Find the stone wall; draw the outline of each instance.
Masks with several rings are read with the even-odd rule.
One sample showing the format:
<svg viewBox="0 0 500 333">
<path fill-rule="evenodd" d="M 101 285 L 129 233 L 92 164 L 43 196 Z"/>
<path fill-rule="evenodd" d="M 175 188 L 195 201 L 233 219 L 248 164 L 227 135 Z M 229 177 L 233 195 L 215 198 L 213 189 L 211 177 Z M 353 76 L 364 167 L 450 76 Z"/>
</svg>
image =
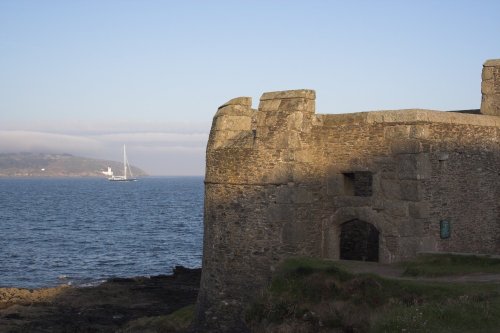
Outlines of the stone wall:
<svg viewBox="0 0 500 333">
<path fill-rule="evenodd" d="M 499 181 L 500 150 L 499 146 L 500 118 L 489 115 L 443 112 L 416 109 L 333 115 L 315 115 L 315 92 L 311 90 L 295 90 L 263 94 L 257 110 L 251 108 L 251 99 L 247 97 L 236 98 L 221 106 L 215 115 L 207 148 L 207 163 L 205 183 L 205 227 L 203 271 L 197 310 L 197 326 L 200 331 L 235 332 L 246 330 L 243 318 L 244 306 L 267 285 L 274 270 L 286 257 L 305 256 L 338 259 L 342 256 L 354 256 L 389 263 L 412 258 L 420 251 L 445 251 L 500 254 Z M 345 244 L 366 242 L 371 252 L 378 236 L 378 256 L 363 252 L 364 246 L 341 246 L 341 240 Z M 444 238 L 440 227 L 444 220 L 450 227 L 450 233 Z"/>
</svg>

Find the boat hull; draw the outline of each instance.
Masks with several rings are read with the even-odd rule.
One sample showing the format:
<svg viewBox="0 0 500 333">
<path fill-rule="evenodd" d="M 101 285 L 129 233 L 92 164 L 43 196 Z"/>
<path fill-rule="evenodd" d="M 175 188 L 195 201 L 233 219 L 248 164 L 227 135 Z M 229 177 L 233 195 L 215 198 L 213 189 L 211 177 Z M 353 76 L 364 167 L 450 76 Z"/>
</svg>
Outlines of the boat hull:
<svg viewBox="0 0 500 333">
<path fill-rule="evenodd" d="M 135 178 L 131 178 L 123 179 L 125 178 L 117 179 L 113 179 L 109 178 L 108 180 L 111 181 L 122 182 L 137 181 L 137 179 Z"/>
</svg>

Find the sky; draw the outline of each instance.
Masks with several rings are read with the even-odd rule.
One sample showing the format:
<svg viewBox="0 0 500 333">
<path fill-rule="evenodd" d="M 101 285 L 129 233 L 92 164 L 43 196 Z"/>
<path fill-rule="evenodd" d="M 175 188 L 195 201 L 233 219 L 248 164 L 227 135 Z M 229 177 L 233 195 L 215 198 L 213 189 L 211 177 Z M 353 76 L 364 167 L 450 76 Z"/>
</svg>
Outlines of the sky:
<svg viewBox="0 0 500 333">
<path fill-rule="evenodd" d="M 152 175 L 204 175 L 205 150 L 212 119 L 219 105 L 234 97 L 251 96 L 256 109 L 262 92 L 293 89 L 315 89 L 317 94 L 316 113 L 341 113 L 391 109 L 422 108 L 437 110 L 479 109 L 482 64 L 488 59 L 500 58 L 500 1 L 477 0 L 363 1 L 234 0 L 230 1 L 80 0 L 0 0 L 0 152 L 35 152 L 66 153 L 93 158 L 121 160 L 121 145 L 126 144 L 129 161 Z"/>
</svg>

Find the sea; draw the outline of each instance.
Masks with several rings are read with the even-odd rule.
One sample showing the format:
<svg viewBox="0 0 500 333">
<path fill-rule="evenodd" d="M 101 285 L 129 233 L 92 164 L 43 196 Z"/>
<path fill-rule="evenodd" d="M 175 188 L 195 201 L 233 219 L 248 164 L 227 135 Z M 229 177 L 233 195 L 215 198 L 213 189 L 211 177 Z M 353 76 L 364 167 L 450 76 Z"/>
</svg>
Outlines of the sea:
<svg viewBox="0 0 500 333">
<path fill-rule="evenodd" d="M 134 182 L 110 182 L 103 178 L 0 178 L 0 287 L 40 288 L 65 284 L 79 286 L 95 285 L 113 277 L 151 276 L 171 273 L 176 264 L 191 268 L 201 267 L 203 230 L 203 177 L 146 177 Z"/>
</svg>

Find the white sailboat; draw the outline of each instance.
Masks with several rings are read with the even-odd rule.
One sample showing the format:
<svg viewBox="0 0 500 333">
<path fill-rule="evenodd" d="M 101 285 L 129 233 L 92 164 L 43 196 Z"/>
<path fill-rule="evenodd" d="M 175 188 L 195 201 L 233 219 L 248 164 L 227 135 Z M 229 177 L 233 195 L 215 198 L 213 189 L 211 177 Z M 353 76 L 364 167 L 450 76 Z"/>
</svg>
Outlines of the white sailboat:
<svg viewBox="0 0 500 333">
<path fill-rule="evenodd" d="M 123 176 L 115 176 L 113 172 L 109 166 L 107 171 L 103 171 L 103 175 L 104 174 L 110 177 L 107 179 L 110 181 L 135 181 L 138 179 L 133 177 L 132 171 L 129 165 L 126 153 L 126 147 L 124 144 L 123 149 L 123 167 L 124 169 Z"/>
</svg>

